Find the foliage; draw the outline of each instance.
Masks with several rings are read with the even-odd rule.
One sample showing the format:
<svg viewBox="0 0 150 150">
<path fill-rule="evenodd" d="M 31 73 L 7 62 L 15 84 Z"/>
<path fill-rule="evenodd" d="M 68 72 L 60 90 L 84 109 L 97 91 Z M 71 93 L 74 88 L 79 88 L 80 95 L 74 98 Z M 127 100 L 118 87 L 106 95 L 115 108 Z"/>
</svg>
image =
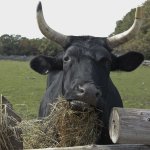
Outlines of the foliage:
<svg viewBox="0 0 150 150">
<path fill-rule="evenodd" d="M 39 54 L 52 55 L 56 55 L 56 53 L 62 49 L 59 45 L 53 42 L 46 39 L 47 38 L 37 39 L 29 39 L 25 37 L 21 37 L 20 35 L 11 35 L 5 34 L 0 37 L 0 54 L 3 55 L 35 55 Z"/>
<path fill-rule="evenodd" d="M 136 37 L 131 40 L 128 42 L 122 45 L 117 48 L 116 47 L 116 52 L 121 52 L 132 51 L 137 51 L 143 53 L 145 55 L 145 59 L 150 59 L 150 10 L 150 1 L 148 0 L 143 4 L 144 6 L 144 18 L 146 18 L 148 19 L 144 19 L 144 21 L 140 31 L 136 36 Z M 133 23 L 134 19 L 135 9 L 132 9 L 131 11 L 126 14 L 122 20 L 117 21 L 115 30 L 113 34 L 121 33 L 122 32 L 128 29 Z"/>
</svg>

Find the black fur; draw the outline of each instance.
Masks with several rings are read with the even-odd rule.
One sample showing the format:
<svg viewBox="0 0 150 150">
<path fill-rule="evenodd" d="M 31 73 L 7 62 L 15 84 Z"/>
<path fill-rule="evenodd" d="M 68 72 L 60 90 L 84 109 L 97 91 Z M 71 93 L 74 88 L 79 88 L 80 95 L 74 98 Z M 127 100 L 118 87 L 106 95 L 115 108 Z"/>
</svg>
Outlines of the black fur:
<svg viewBox="0 0 150 150">
<path fill-rule="evenodd" d="M 127 71 L 131 71 L 135 69 L 140 65 L 144 58 L 142 54 L 135 52 L 130 52 L 121 56 L 116 56 L 110 52 L 113 50 L 107 45 L 107 39 L 103 38 L 88 36 L 70 36 L 70 43 L 66 46 L 63 54 L 59 55 L 59 57 L 54 57 L 40 56 L 36 57 L 32 60 L 30 64 L 32 69 L 33 69 L 39 73 L 44 74 L 48 73 L 47 89 L 41 102 L 39 112 L 39 118 L 44 117 L 48 115 L 50 110 L 49 103 L 53 103 L 59 95 L 63 95 L 66 99 L 70 101 L 77 100 L 82 101 L 88 104 L 97 108 L 102 109 L 102 114 L 101 118 L 104 124 L 101 136 L 97 139 L 96 144 L 108 144 L 112 143 L 110 139 L 108 131 L 109 117 L 112 107 L 123 107 L 122 101 L 120 97 L 119 93 L 117 89 L 113 83 L 110 78 L 110 71 L 119 70 Z"/>
</svg>

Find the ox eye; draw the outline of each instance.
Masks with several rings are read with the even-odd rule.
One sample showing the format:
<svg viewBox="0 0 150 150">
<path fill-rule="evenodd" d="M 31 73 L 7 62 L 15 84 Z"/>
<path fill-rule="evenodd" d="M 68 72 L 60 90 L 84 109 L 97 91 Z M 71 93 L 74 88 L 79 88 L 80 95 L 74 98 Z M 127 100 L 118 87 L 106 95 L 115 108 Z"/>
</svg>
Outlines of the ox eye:
<svg viewBox="0 0 150 150">
<path fill-rule="evenodd" d="M 69 62 L 71 60 L 69 56 L 65 56 L 64 58 L 64 62 Z"/>
</svg>

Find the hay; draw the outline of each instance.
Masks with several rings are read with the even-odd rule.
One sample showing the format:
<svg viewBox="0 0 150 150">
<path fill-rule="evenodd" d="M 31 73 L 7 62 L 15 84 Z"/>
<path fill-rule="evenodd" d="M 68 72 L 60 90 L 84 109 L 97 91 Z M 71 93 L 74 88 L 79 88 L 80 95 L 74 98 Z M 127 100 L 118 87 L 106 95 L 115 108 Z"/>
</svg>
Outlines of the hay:
<svg viewBox="0 0 150 150">
<path fill-rule="evenodd" d="M 13 149 L 13 147 L 11 143 L 9 138 L 10 134 L 10 132 L 8 131 L 12 131 L 8 129 L 10 128 L 7 127 L 7 124 L 5 116 L 4 117 L 1 113 L 0 120 L 1 118 L 0 129 L 0 149 L 2 150 L 3 149 L 10 150 L 8 149 Z"/>
<path fill-rule="evenodd" d="M 23 134 L 24 144 L 24 148 L 30 149 L 35 148 L 60 147 L 76 146 L 83 145 L 92 144 L 94 143 L 96 139 L 101 133 L 102 122 L 100 121 L 99 120 L 97 115 L 95 112 L 94 108 L 88 108 L 86 112 L 75 111 L 71 110 L 70 107 L 69 103 L 65 100 L 61 98 L 59 98 L 58 102 L 52 105 L 51 106 L 51 110 L 50 115 L 43 120 L 41 121 L 37 121 L 33 120 L 29 121 L 22 121 L 20 125 L 18 125 L 22 128 Z"/>
<path fill-rule="evenodd" d="M 8 106 L 0 104 L 0 113 L 1 111 L 0 116 L 0 150 L 15 150 L 16 148 L 16 146 L 20 147 L 20 142 L 22 140 L 19 133 L 22 131 L 20 130 L 18 130 L 20 129 L 15 127 L 11 125 L 12 121 L 17 124 L 19 122 L 16 119 L 11 116 L 9 116 L 6 110 L 6 107 Z M 17 144 L 19 145 L 15 145 L 14 145 L 14 143 Z M 15 142 L 18 141 L 19 141 L 19 142 Z"/>
</svg>

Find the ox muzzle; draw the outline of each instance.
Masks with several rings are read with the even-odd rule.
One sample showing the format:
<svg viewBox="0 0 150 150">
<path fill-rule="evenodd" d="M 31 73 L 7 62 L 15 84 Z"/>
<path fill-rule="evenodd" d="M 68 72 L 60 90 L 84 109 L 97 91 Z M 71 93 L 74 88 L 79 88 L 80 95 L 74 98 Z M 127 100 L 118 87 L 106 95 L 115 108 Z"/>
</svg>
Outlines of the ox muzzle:
<svg viewBox="0 0 150 150">
<path fill-rule="evenodd" d="M 65 94 L 65 96 L 66 100 L 70 102 L 71 106 L 72 109 L 75 110 L 80 110 L 84 111 L 85 110 L 90 106 L 99 108 L 102 107 L 103 102 L 102 93 L 101 89 L 96 87 L 93 83 L 86 83 L 82 84 L 78 84 L 72 89 L 67 90 Z"/>
</svg>

